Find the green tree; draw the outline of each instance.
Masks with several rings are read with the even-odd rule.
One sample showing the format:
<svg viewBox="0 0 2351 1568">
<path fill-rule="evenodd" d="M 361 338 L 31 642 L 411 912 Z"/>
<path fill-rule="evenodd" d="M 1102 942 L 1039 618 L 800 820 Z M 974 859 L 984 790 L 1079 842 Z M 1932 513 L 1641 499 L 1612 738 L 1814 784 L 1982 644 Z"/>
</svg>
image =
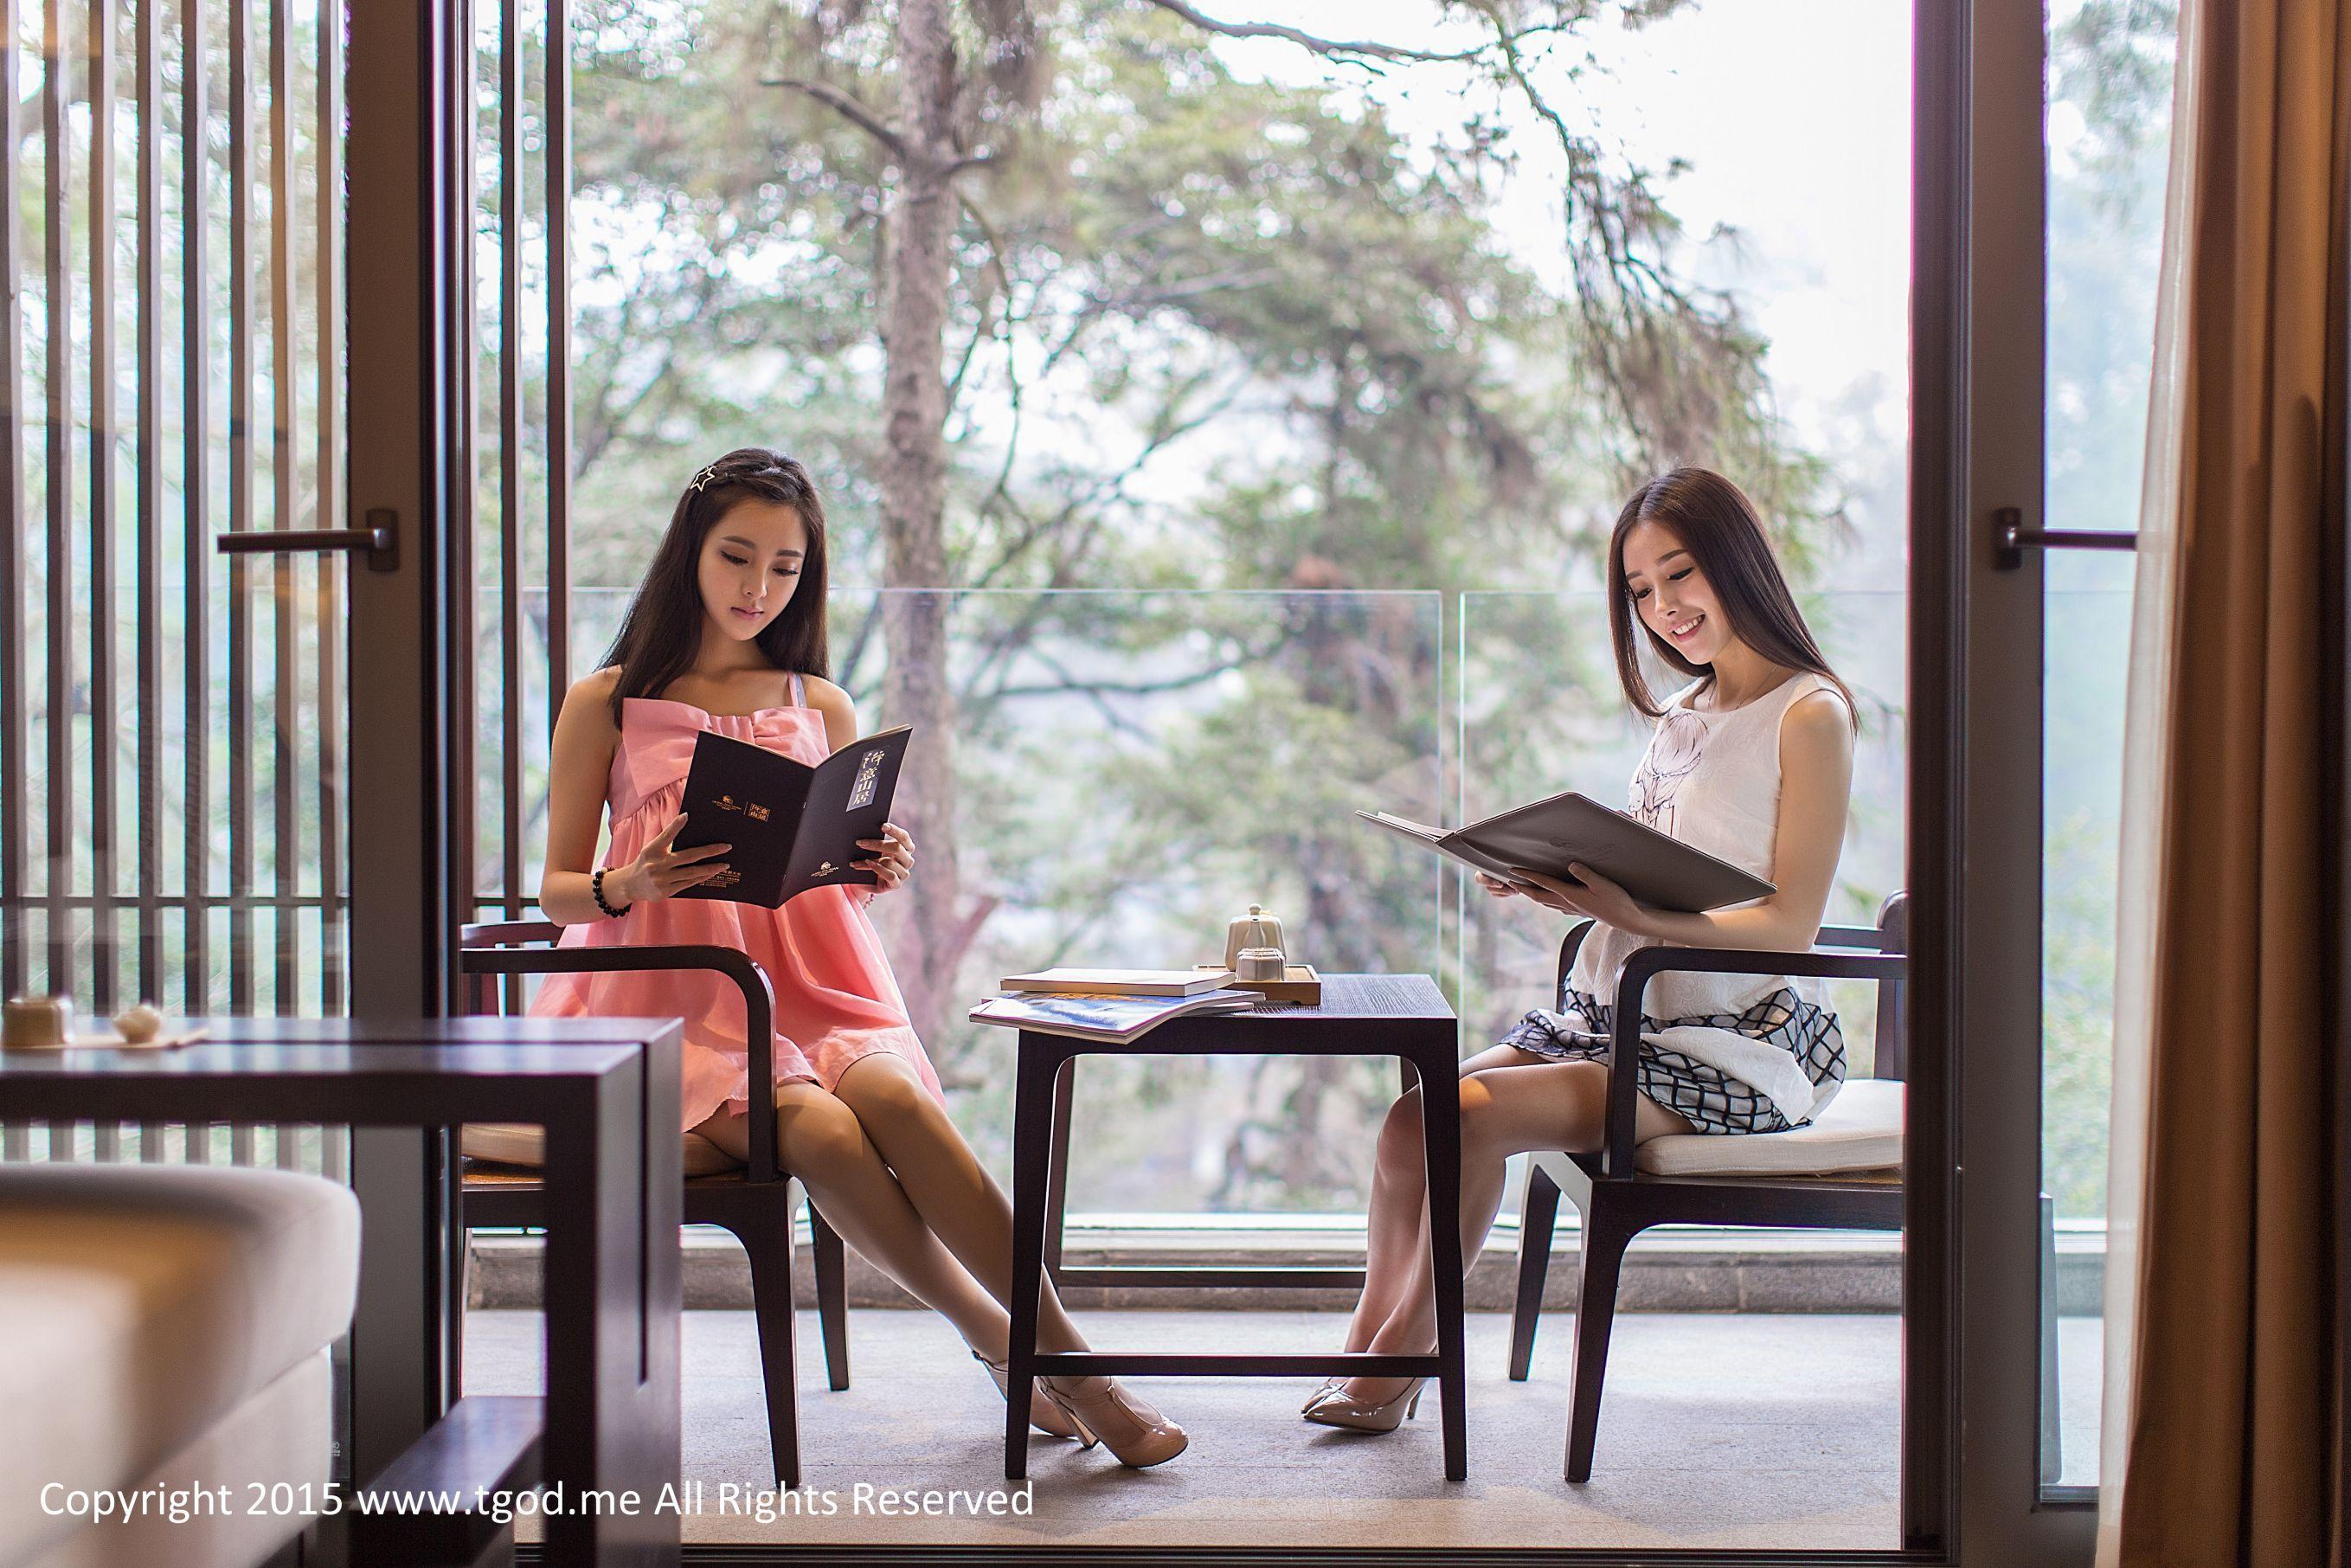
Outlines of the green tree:
<svg viewBox="0 0 2351 1568">
<path fill-rule="evenodd" d="M 951 1019 L 1003 910 L 1050 907 L 1064 933 L 1100 928 L 1151 883 L 1166 929 L 1211 926 L 1252 865 L 1275 873 L 1301 946 L 1364 962 L 1413 958 L 1431 897 L 1427 869 L 1363 842 L 1343 805 L 1438 799 L 1437 635 L 1425 601 L 1291 599 L 1253 611 L 1148 595 L 1147 589 L 1438 591 L 1550 584 L 1594 549 L 1629 478 L 1667 461 L 1711 461 L 1750 485 L 1800 551 L 1819 532 L 1818 467 L 1790 449 L 1769 410 L 1758 340 L 1726 298 L 1677 280 L 1678 230 L 1643 171 L 1613 163 L 1541 95 L 1544 60 L 1583 49 L 1605 5 L 1458 6 L 1459 47 L 1421 50 L 1220 22 L 1184 5 L 1130 0 L 805 6 L 722 0 L 662 12 L 599 0 L 581 32 L 578 186 L 585 227 L 580 481 L 583 573 L 629 581 L 649 541 L 622 519 L 656 516 L 702 455 L 744 440 L 789 440 L 826 477 L 843 579 L 894 589 L 875 614 L 843 606 L 841 676 L 934 743 L 904 794 L 924 853 L 924 894 L 883 909 L 911 1008 L 950 1079 L 981 1080 Z M 1150 763 L 1104 768 L 1075 788 L 1115 829 L 1033 866 L 1012 852 L 1048 842 L 1053 758 L 1033 756 L 1031 727 L 1074 702 L 1123 716 L 1155 693 L 1183 706 L 1151 736 Z M 1493 214 L 1525 189 L 1505 99 L 1563 154 L 1565 290 L 1553 293 L 1499 241 Z M 1410 142 L 1346 85 L 1365 71 L 1424 72 L 1463 91 L 1458 131 Z M 1237 78 L 1217 48 L 1229 35 L 1273 36 L 1328 65 L 1327 85 L 1306 89 Z M 1269 1063 L 1250 1100 L 1267 1127 L 1311 1124 L 1344 1085 Z M 1302 1190 L 1328 1177 L 1246 1129 L 1229 1160 L 1227 1190 Z M 1533 649 L 1526 684 L 1556 695 L 1575 672 Z M 957 842 L 957 813 L 982 809 L 992 844 Z M 1016 600 L 958 601 L 961 588 L 1036 590 Z M 1136 590 L 1111 600 L 1045 590 Z"/>
</svg>

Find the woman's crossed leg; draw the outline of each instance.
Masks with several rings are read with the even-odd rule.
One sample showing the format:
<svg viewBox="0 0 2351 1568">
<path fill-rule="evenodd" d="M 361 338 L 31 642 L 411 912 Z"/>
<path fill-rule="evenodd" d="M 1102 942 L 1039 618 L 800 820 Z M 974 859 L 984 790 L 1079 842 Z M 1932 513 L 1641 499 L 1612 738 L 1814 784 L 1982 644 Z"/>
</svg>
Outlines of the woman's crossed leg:
<svg viewBox="0 0 2351 1568">
<path fill-rule="evenodd" d="M 786 1082 L 776 1088 L 781 1164 L 806 1185 L 827 1220 L 848 1242 L 919 1300 L 946 1316 L 977 1354 L 999 1365 L 1008 1354 L 1012 1220 L 1009 1202 L 944 1111 L 903 1059 L 879 1051 L 851 1063 L 831 1092 L 805 1080 Z M 1112 1391 L 1108 1378 L 1055 1378 L 1052 1385 L 1090 1417 L 1119 1448 L 1164 1458 L 1181 1446 L 1181 1432 L 1123 1390 L 1115 1396 L 1125 1413 L 1102 1408 Z M 1048 1353 L 1088 1349 L 1048 1279 L 1039 1293 L 1038 1348 Z M 747 1118 L 722 1113 L 696 1128 L 738 1159 L 747 1157 Z M 1132 1428 L 1164 1427 L 1172 1437 L 1118 1442 Z M 1047 1429 L 1063 1428 L 1041 1402 L 1031 1412 Z"/>
<path fill-rule="evenodd" d="M 1604 1140 L 1609 1067 L 1597 1061 L 1555 1061 L 1508 1046 L 1497 1046 L 1462 1063 L 1459 1094 L 1461 1167 L 1459 1224 L 1464 1268 L 1474 1264 L 1500 1205 L 1510 1155 L 1534 1150 L 1594 1151 Z M 1437 1328 L 1420 1094 L 1415 1088 L 1392 1104 L 1379 1134 L 1368 1230 L 1365 1286 L 1349 1326 L 1344 1348 L 1351 1353 L 1425 1354 L 1436 1344 Z M 1635 1141 L 1692 1130 L 1686 1119 L 1643 1095 L 1636 1098 Z M 1347 1383 L 1348 1396 L 1374 1405 L 1395 1396 L 1404 1380 L 1364 1377 Z"/>
</svg>

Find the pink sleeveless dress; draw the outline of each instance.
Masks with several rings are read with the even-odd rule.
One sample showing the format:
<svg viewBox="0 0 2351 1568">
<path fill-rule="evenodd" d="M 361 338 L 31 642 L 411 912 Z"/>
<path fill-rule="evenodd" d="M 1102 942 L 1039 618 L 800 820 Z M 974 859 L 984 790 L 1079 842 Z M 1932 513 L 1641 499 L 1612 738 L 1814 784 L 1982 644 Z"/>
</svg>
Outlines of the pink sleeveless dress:
<svg viewBox="0 0 2351 1568">
<path fill-rule="evenodd" d="M 852 1062 L 875 1051 L 889 1051 L 907 1061 L 929 1092 L 945 1102 L 937 1076 L 912 1027 L 880 940 L 863 908 L 871 889 L 833 886 L 805 891 L 776 909 L 708 899 L 674 898 L 639 902 L 617 917 L 569 926 L 559 943 L 564 948 L 707 943 L 744 951 L 763 967 L 774 992 L 775 1078 L 813 1082 L 831 1092 Z M 793 676 L 794 706 L 719 716 L 674 699 L 626 698 L 607 791 L 611 833 L 603 866 L 625 866 L 677 815 L 696 737 L 708 729 L 813 765 L 830 753 L 822 715 L 804 705 L 800 678 Z M 531 1016 L 679 1017 L 684 1019 L 683 1127 L 689 1129 L 722 1108 L 742 1114 L 749 1105 L 745 1009 L 739 989 L 725 977 L 701 971 L 550 975 L 533 1001 Z"/>
</svg>

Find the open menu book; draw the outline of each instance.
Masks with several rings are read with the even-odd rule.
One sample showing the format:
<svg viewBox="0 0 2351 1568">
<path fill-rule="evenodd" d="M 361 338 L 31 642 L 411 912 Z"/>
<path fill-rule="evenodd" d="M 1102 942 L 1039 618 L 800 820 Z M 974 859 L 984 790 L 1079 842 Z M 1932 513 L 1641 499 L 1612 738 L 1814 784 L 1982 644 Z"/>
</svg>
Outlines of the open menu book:
<svg viewBox="0 0 2351 1568">
<path fill-rule="evenodd" d="M 989 998 L 967 1015 L 976 1022 L 1124 1045 L 1173 1018 L 1247 1011 L 1257 1006 L 1260 998 L 1251 991 L 1217 989 L 1189 997 L 1027 993 Z"/>
<path fill-rule="evenodd" d="M 1696 913 L 1761 898 L 1776 891 L 1773 884 L 1576 792 L 1566 792 L 1523 805 L 1448 831 L 1382 812 L 1357 810 L 1364 821 L 1496 877 L 1522 883 L 1513 868 L 1524 868 L 1563 882 L 1574 883 L 1569 864 L 1583 863 L 1625 888 L 1635 900 L 1650 908 Z"/>
<path fill-rule="evenodd" d="M 851 884 L 879 885 L 874 873 L 853 869 L 853 862 L 872 857 L 857 841 L 882 838 L 911 729 L 902 725 L 854 741 L 812 767 L 758 746 L 706 730 L 697 737 L 681 805 L 686 820 L 672 846 L 678 851 L 720 842 L 732 845 L 720 858 L 729 870 L 674 895 L 778 907 L 789 898 L 815 887 Z"/>
</svg>

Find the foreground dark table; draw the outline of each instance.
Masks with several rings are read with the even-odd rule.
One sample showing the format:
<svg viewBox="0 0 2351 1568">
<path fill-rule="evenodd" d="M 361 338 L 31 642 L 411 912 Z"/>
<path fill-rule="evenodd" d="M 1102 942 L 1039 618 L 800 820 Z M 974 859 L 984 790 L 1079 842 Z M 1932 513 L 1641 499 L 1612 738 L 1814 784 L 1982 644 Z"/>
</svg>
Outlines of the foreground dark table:
<svg viewBox="0 0 2351 1568">
<path fill-rule="evenodd" d="M 1445 1475 L 1449 1481 L 1466 1479 L 1466 1399 L 1459 1212 L 1458 1054 L 1457 1019 L 1434 981 L 1422 974 L 1326 976 L 1319 1007 L 1271 1006 L 1262 1012 L 1171 1020 L 1125 1047 L 1025 1030 L 1019 1033 L 1014 1144 L 1015 1183 L 1009 1393 L 1006 1418 L 1006 1476 L 1016 1480 L 1026 1476 L 1028 1413 L 1034 1377 L 1055 1375 L 1436 1376 L 1440 1384 Z M 1058 1107 L 1056 1089 L 1065 1065 L 1081 1055 L 1380 1055 L 1398 1057 L 1416 1071 L 1421 1088 L 1439 1342 L 1434 1354 L 1278 1354 L 1114 1352 L 1039 1354 L 1034 1342 L 1049 1230 L 1060 1231 L 1055 1146 L 1066 1146 L 1066 1101 Z M 1231 1270 L 1063 1271 L 1071 1283 L 1143 1282 L 1208 1286 L 1332 1283 L 1331 1271 Z"/>
<path fill-rule="evenodd" d="M 308 1123 L 434 1128 L 475 1120 L 541 1124 L 548 1129 L 546 1178 L 550 1217 L 545 1255 L 547 1388 L 538 1476 L 573 1499 L 588 1489 L 634 1490 L 646 1504 L 637 1514 L 554 1514 L 544 1521 L 550 1561 L 603 1564 L 676 1563 L 680 1551 L 680 1515 L 651 1506 L 680 1472 L 680 1027 L 676 1020 L 475 1019 L 391 1022 L 342 1019 L 214 1019 L 209 1041 L 165 1051 L 0 1051 L 0 1120 Z"/>
</svg>

